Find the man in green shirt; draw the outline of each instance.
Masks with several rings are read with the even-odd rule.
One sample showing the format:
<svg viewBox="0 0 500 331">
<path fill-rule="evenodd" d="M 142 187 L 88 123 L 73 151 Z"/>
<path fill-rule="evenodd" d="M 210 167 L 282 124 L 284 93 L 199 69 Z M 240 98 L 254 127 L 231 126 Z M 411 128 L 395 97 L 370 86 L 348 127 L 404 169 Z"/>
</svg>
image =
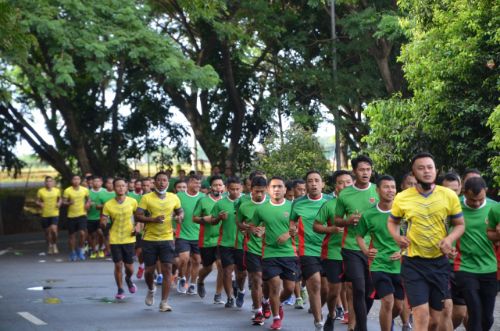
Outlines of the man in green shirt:
<svg viewBox="0 0 500 331">
<path fill-rule="evenodd" d="M 201 178 L 197 175 L 190 175 L 187 181 L 187 188 L 186 192 L 178 192 L 177 194 L 181 202 L 185 217 L 183 222 L 180 226 L 180 232 L 176 234 L 176 239 L 175 243 L 177 252 L 179 256 L 179 280 L 177 286 L 178 293 L 186 293 L 192 295 L 196 294 L 196 290 L 195 283 L 198 276 L 198 272 L 201 261 L 200 250 L 198 244 L 199 233 L 200 225 L 193 222 L 193 213 L 197 203 L 205 195 L 200 193 L 201 183 Z M 186 291 L 186 284 L 189 279 L 189 285 Z M 190 273 L 188 269 L 189 262 L 191 262 L 190 267 Z"/>
<path fill-rule="evenodd" d="M 392 176 L 384 175 L 377 180 L 377 190 L 380 200 L 377 205 L 365 211 L 362 216 L 357 226 L 356 240 L 364 255 L 372 262 L 370 266 L 370 273 L 372 281 L 378 296 L 381 300 L 381 305 L 379 313 L 379 320 L 382 331 L 391 331 L 391 326 L 394 318 L 401 314 L 404 297 L 404 292 L 400 273 L 401 265 L 400 260 L 401 256 L 399 247 L 389 232 L 387 226 L 388 216 L 391 210 L 393 201 L 396 193 L 396 182 Z M 363 238 L 368 235 L 371 239 L 372 246 L 367 246 Z"/>
<path fill-rule="evenodd" d="M 313 228 L 313 224 L 318 211 L 325 202 L 330 199 L 321 193 L 324 185 L 321 175 L 318 171 L 312 170 L 307 173 L 305 177 L 306 189 L 306 195 L 294 200 L 290 220 L 290 229 L 295 236 L 295 244 L 298 248 L 298 252 L 302 277 L 305 282 L 309 296 L 309 301 L 314 320 L 314 324 L 317 331 L 322 331 L 323 327 L 321 307 L 322 297 L 325 302 L 328 288 L 326 278 L 321 265 L 321 245 L 325 235 L 314 232 Z"/>
<path fill-rule="evenodd" d="M 352 185 L 353 181 L 352 175 L 349 171 L 343 170 L 339 170 L 333 173 L 333 181 L 335 184 L 334 198 L 324 203 L 315 218 L 313 229 L 317 233 L 325 235 L 322 244 L 321 255 L 322 265 L 322 269 L 325 273 L 328 283 L 328 295 L 326 300 L 329 312 L 324 325 L 324 331 L 334 331 L 334 319 L 340 319 L 344 312 L 342 308 L 336 306 L 340 294 L 343 278 L 343 264 L 341 252 L 341 248 L 343 232 L 343 228 L 338 227 L 334 225 L 335 209 L 337 202 L 337 197 L 344 188 Z M 347 310 L 347 303 L 345 307 Z"/>
<path fill-rule="evenodd" d="M 251 286 L 252 306 L 254 314 L 252 321 L 253 325 L 263 325 L 265 319 L 270 317 L 269 292 L 269 288 L 267 284 L 262 282 L 262 236 L 264 228 L 255 225 L 253 216 L 257 208 L 267 201 L 267 181 L 265 177 L 258 176 L 253 178 L 252 177 L 250 199 L 246 200 L 239 205 L 236 218 L 240 229 L 245 233 L 244 245 L 244 250 L 246 266 L 249 276 L 249 281 Z"/>
<path fill-rule="evenodd" d="M 497 290 L 497 283 L 496 279 L 497 263 L 494 247 L 491 241 L 486 234 L 488 227 L 491 227 L 488 215 L 491 208 L 497 203 L 486 200 L 486 182 L 480 177 L 474 177 L 468 179 L 464 184 L 464 199 L 461 204 L 465 223 L 465 231 L 456 244 L 457 253 L 454 266 L 457 285 L 465 299 L 468 314 L 467 329 L 472 330 L 485 331 L 490 330 L 493 324 L 493 315 Z"/>
<path fill-rule="evenodd" d="M 102 207 L 101 200 L 101 195 L 103 190 L 102 185 L 102 177 L 98 176 L 93 176 L 90 182 L 89 196 L 90 202 L 90 207 L 87 211 L 87 226 L 88 238 L 90 249 L 90 258 L 93 259 L 97 258 L 99 253 L 99 258 L 104 258 L 104 252 L 100 248 L 99 243 L 103 244 L 103 236 L 102 231 L 100 228 L 100 217 Z"/>
<path fill-rule="evenodd" d="M 134 190 L 127 193 L 127 197 L 128 196 L 134 199 L 138 202 L 139 204 L 143 194 L 142 187 L 142 180 L 140 179 L 136 179 L 134 183 Z"/>
<path fill-rule="evenodd" d="M 216 292 L 214 298 L 214 303 L 219 304 L 223 304 L 221 292 L 223 287 L 222 280 L 222 267 L 220 261 L 217 244 L 219 234 L 220 224 L 213 219 L 211 215 L 212 209 L 216 202 L 222 199 L 222 195 L 225 187 L 221 176 L 212 176 L 210 179 L 210 191 L 207 196 L 200 199 L 197 203 L 193 213 L 193 222 L 200 224 L 199 237 L 198 245 L 200 249 L 202 265 L 202 269 L 198 273 L 197 288 L 198 295 L 203 299 L 206 294 L 204 283 L 205 279 L 212 270 L 212 264 L 216 263 L 218 272 L 216 284 Z"/>
<path fill-rule="evenodd" d="M 230 308 L 234 307 L 235 303 L 232 282 L 232 276 L 237 259 L 236 254 L 237 241 L 239 232 L 237 226 L 235 218 L 235 202 L 241 195 L 242 186 L 238 177 L 228 177 L 226 184 L 228 195 L 216 202 L 211 212 L 213 223 L 220 224 L 220 228 L 218 240 L 218 245 L 219 253 L 223 270 L 223 281 L 224 289 L 228 298 L 225 307 Z M 238 268 L 237 273 L 245 272 L 242 264 Z M 243 288 L 245 278 L 243 278 L 243 284 L 239 284 L 239 289 Z"/>
<path fill-rule="evenodd" d="M 366 156 L 358 156 L 351 161 L 354 174 L 356 179 L 354 185 L 346 188 L 341 192 L 338 198 L 335 213 L 335 225 L 344 228 L 344 232 L 342 250 L 342 254 L 344 262 L 346 280 L 352 283 L 354 313 L 355 317 L 357 330 L 362 331 L 367 331 L 367 315 L 373 303 L 371 295 L 373 288 L 369 274 L 367 257 L 360 250 L 355 238 L 356 234 L 356 227 L 363 212 L 375 205 L 378 200 L 378 196 L 375 187 L 370 181 L 372 173 L 372 160 Z M 350 312 L 350 318 L 354 315 Z"/>
<path fill-rule="evenodd" d="M 270 300 L 273 317 L 273 322 L 271 326 L 271 330 L 277 330 L 281 329 L 284 313 L 282 304 L 293 292 L 296 280 L 297 280 L 298 262 L 292 237 L 290 233 L 289 224 L 291 209 L 291 203 L 284 198 L 285 192 L 285 182 L 283 178 L 279 177 L 274 177 L 269 180 L 268 189 L 271 199 L 257 209 L 254 214 L 254 222 L 257 227 L 261 225 L 265 226 L 265 233 L 263 243 L 263 280 L 268 283 L 270 294 Z"/>
</svg>

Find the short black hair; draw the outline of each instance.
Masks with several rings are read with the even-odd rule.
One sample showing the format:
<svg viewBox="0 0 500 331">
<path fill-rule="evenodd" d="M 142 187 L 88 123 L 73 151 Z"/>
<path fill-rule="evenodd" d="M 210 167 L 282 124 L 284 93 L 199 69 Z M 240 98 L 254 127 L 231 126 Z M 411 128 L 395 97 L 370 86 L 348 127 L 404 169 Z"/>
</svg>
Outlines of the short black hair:
<svg viewBox="0 0 500 331">
<path fill-rule="evenodd" d="M 102 176 L 97 175 L 93 175 L 92 178 L 92 180 L 97 179 L 101 179 L 102 180 L 103 179 Z"/>
<path fill-rule="evenodd" d="M 412 168 L 416 160 L 423 158 L 431 158 L 435 163 L 435 159 L 434 157 L 431 153 L 427 152 L 420 152 L 418 153 L 412 157 L 411 162 L 411 166 Z"/>
<path fill-rule="evenodd" d="M 187 184 L 186 180 L 180 179 L 179 179 L 175 181 L 174 186 L 174 187 L 180 183 L 185 183 Z"/>
<path fill-rule="evenodd" d="M 351 165 L 353 170 L 356 170 L 357 166 L 362 162 L 368 163 L 371 167 L 373 167 L 373 163 L 372 159 L 367 156 L 363 155 L 361 155 L 354 158 L 351 161 Z"/>
<path fill-rule="evenodd" d="M 198 175 L 194 173 L 192 175 L 191 173 L 188 177 L 187 181 L 196 180 L 201 180 L 201 176 Z"/>
<path fill-rule="evenodd" d="M 125 181 L 123 182 L 127 183 L 127 180 L 125 178 L 121 177 L 117 177 L 113 179 L 113 187 L 114 187 L 116 182 L 121 181 Z"/>
<path fill-rule="evenodd" d="M 460 183 L 461 183 L 461 180 L 458 174 L 454 172 L 448 172 L 442 177 L 442 181 L 440 182 L 446 181 L 451 182 L 456 181 Z"/>
<path fill-rule="evenodd" d="M 463 173 L 462 176 L 462 178 L 464 178 L 469 174 L 473 173 L 474 174 L 478 174 L 476 175 L 482 176 L 481 172 L 476 168 L 466 168 Z"/>
<path fill-rule="evenodd" d="M 238 177 L 234 176 L 230 176 L 232 177 L 228 177 L 226 181 L 226 185 L 229 186 L 231 184 L 238 183 L 236 184 L 241 184 L 241 181 Z"/>
<path fill-rule="evenodd" d="M 251 180 L 256 177 L 260 177 L 265 176 L 265 172 L 261 170 L 255 170 L 251 172 L 248 178 Z"/>
<path fill-rule="evenodd" d="M 322 179 L 322 176 L 320 172 L 316 170 L 309 170 L 306 174 L 304 178 L 305 181 L 307 181 L 307 180 L 309 176 L 309 175 L 314 174 L 318 174 Z"/>
<path fill-rule="evenodd" d="M 285 183 L 285 179 L 283 177 L 279 176 L 272 176 L 268 183 L 268 186 L 271 182 L 271 181 L 275 180 L 279 180 L 283 182 L 284 185 Z"/>
<path fill-rule="evenodd" d="M 296 179 L 292 181 L 292 188 L 296 188 L 299 185 L 304 185 L 306 184 L 304 180 L 300 179 Z"/>
<path fill-rule="evenodd" d="M 266 178 L 259 176 L 255 177 L 254 177 L 251 182 L 251 188 L 256 187 L 265 187 L 267 186 L 267 182 Z"/>
<path fill-rule="evenodd" d="M 167 178 L 170 178 L 169 174 L 167 172 L 163 171 L 161 171 L 157 172 L 154 176 L 154 180 L 156 181 L 158 177 L 162 175 L 167 176 Z"/>
<path fill-rule="evenodd" d="M 137 183 L 141 183 L 141 185 L 143 180 L 139 178 L 137 179 L 135 179 L 135 185 Z"/>
<path fill-rule="evenodd" d="M 376 183 L 377 188 L 379 188 L 380 187 L 382 182 L 385 181 L 395 181 L 394 177 L 390 175 L 382 175 L 377 178 Z"/>
<path fill-rule="evenodd" d="M 71 177 L 71 179 L 74 179 L 76 177 L 80 178 L 81 181 L 82 178 L 83 177 L 77 174 L 72 174 Z"/>
<path fill-rule="evenodd" d="M 44 182 L 45 181 L 52 179 L 54 178 L 51 176 L 45 176 Z"/>
<path fill-rule="evenodd" d="M 486 190 L 487 186 L 485 180 L 481 177 L 474 177 L 467 180 L 464 185 L 464 192 L 466 192 L 470 191 L 475 195 L 479 194 L 482 190 Z"/>
<path fill-rule="evenodd" d="M 210 182 L 209 180 L 210 186 L 211 186 L 215 180 L 222 180 L 223 182 L 223 178 L 219 175 L 215 175 L 210 177 Z"/>
<path fill-rule="evenodd" d="M 285 183 L 286 190 L 288 191 L 293 189 L 293 182 L 289 180 L 288 179 Z"/>
<path fill-rule="evenodd" d="M 412 172 L 409 172 L 405 173 L 402 177 L 401 182 L 404 182 L 408 177 L 412 176 L 412 177 L 414 176 Z"/>
<path fill-rule="evenodd" d="M 334 172 L 333 171 L 332 177 L 333 185 L 337 184 L 336 183 L 337 178 L 344 175 L 349 175 L 354 180 L 353 175 L 350 171 L 346 170 L 338 170 Z"/>
</svg>

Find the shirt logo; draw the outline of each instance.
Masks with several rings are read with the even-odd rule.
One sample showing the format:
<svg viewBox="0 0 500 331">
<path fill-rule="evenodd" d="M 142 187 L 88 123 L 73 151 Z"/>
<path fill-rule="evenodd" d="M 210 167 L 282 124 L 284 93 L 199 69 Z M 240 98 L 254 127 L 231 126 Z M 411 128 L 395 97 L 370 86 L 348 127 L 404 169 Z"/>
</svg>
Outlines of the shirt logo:
<svg viewBox="0 0 500 331">
<path fill-rule="evenodd" d="M 284 212 L 283 215 L 286 219 L 287 218 L 289 217 L 289 212 Z"/>
<path fill-rule="evenodd" d="M 375 198 L 374 197 L 370 197 L 369 202 L 373 204 L 374 202 L 375 204 Z"/>
</svg>

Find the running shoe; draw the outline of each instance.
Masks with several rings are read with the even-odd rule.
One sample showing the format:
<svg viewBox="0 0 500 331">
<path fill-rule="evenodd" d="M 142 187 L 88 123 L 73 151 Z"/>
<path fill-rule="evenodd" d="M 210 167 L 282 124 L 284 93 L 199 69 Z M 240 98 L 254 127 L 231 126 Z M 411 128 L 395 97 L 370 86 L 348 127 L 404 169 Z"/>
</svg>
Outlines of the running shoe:
<svg viewBox="0 0 500 331">
<path fill-rule="evenodd" d="M 314 322 L 315 330 L 316 331 L 323 331 L 323 326 L 324 328 L 323 322 Z"/>
<path fill-rule="evenodd" d="M 262 303 L 262 308 L 265 319 L 269 319 L 270 318 L 272 314 L 270 304 L 269 302 L 265 303 Z"/>
<path fill-rule="evenodd" d="M 156 289 L 155 287 L 153 290 L 148 290 L 147 293 L 145 300 L 145 304 L 148 306 L 152 306 L 154 303 L 154 297 Z"/>
<path fill-rule="evenodd" d="M 228 298 L 226 303 L 225 304 L 225 308 L 234 308 L 235 306 L 234 298 L 230 297 L 232 298 Z M 214 304 L 215 302 L 215 297 L 214 299 Z"/>
<path fill-rule="evenodd" d="M 239 291 L 237 293 L 236 301 L 236 305 L 239 309 L 240 308 L 243 306 L 244 302 L 245 293 L 243 293 Z"/>
<path fill-rule="evenodd" d="M 344 316 L 344 311 L 343 307 L 339 306 L 337 307 L 336 308 L 336 315 L 335 319 L 338 320 L 342 320 Z"/>
<path fill-rule="evenodd" d="M 156 284 L 158 285 L 162 285 L 163 279 L 163 275 L 161 274 L 159 274 L 156 279 Z"/>
<path fill-rule="evenodd" d="M 341 321 L 342 324 L 348 324 L 349 322 L 349 314 L 346 310 L 346 312 L 344 312 L 344 316 L 342 320 Z"/>
<path fill-rule="evenodd" d="M 94 251 L 92 251 L 90 255 L 90 259 L 96 259 L 97 257 L 97 253 Z"/>
<path fill-rule="evenodd" d="M 189 295 L 196 295 L 197 293 L 196 288 L 194 284 L 191 284 L 191 286 L 190 284 L 186 293 Z"/>
<path fill-rule="evenodd" d="M 77 253 L 78 257 L 79 260 L 84 261 L 86 259 L 84 250 L 83 249 L 79 249 Z"/>
<path fill-rule="evenodd" d="M 334 318 L 329 315 L 328 314 L 324 324 L 323 329 L 323 331 L 334 331 L 334 324 L 335 318 Z"/>
<path fill-rule="evenodd" d="M 300 291 L 300 295 L 303 300 L 306 301 L 308 300 L 308 293 L 306 287 L 302 287 Z"/>
<path fill-rule="evenodd" d="M 401 331 L 412 331 L 412 327 L 411 324 L 407 324 L 409 325 L 403 325 Z"/>
<path fill-rule="evenodd" d="M 217 304 L 225 304 L 225 303 L 222 299 L 222 294 L 215 294 L 214 297 L 214 302 L 212 303 Z"/>
<path fill-rule="evenodd" d="M 304 309 L 304 300 L 300 297 L 296 299 L 295 302 L 294 308 L 297 309 Z"/>
<path fill-rule="evenodd" d="M 296 300 L 294 295 L 291 295 L 288 299 L 284 301 L 285 306 L 286 305 L 290 305 L 291 306 L 295 304 Z"/>
<path fill-rule="evenodd" d="M 281 319 L 274 319 L 272 324 L 270 328 L 272 330 L 280 330 L 282 325 L 282 323 Z"/>
<path fill-rule="evenodd" d="M 197 289 L 198 295 L 201 297 L 199 298 L 204 298 L 206 296 L 206 292 L 205 287 L 203 283 L 198 283 L 197 285 Z"/>
<path fill-rule="evenodd" d="M 77 251 L 73 251 L 71 252 L 69 257 L 70 261 L 77 261 L 78 257 L 77 253 L 75 252 Z"/>
<path fill-rule="evenodd" d="M 125 280 L 128 287 L 129 292 L 133 294 L 134 293 L 136 293 L 137 287 L 132 281 L 131 279 L 126 277 Z"/>
<path fill-rule="evenodd" d="M 186 294 L 187 291 L 185 285 L 186 285 L 186 281 L 185 277 L 181 277 L 177 283 L 177 292 L 182 294 Z"/>
<path fill-rule="evenodd" d="M 159 310 L 162 312 L 170 312 L 172 311 L 172 307 L 170 306 L 166 300 L 162 300 L 160 304 L 160 306 Z"/>
<path fill-rule="evenodd" d="M 136 279 L 142 279 L 145 269 L 143 267 L 139 266 L 136 277 L 138 278 Z"/>
<path fill-rule="evenodd" d="M 57 244 L 53 244 L 53 254 L 59 254 L 59 250 L 58 249 Z"/>
<path fill-rule="evenodd" d="M 252 320 L 253 325 L 263 325 L 265 320 L 265 318 L 262 312 L 260 311 L 258 311 L 254 316 Z"/>
<path fill-rule="evenodd" d="M 103 250 L 99 250 L 97 254 L 98 258 L 105 258 L 105 254 Z"/>
<path fill-rule="evenodd" d="M 53 250 L 53 246 L 54 245 L 50 244 L 48 246 L 47 254 L 50 255 L 54 254 Z"/>
<path fill-rule="evenodd" d="M 119 300 L 123 300 L 125 298 L 124 291 L 124 290 L 120 288 L 115 296 L 115 298 Z"/>
</svg>

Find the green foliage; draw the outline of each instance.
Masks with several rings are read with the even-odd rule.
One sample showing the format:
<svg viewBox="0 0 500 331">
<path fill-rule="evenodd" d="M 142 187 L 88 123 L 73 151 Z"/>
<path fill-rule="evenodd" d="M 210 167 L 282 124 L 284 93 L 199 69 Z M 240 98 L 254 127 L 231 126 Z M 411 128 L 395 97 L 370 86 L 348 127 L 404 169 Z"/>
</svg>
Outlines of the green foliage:
<svg viewBox="0 0 500 331">
<path fill-rule="evenodd" d="M 304 130 L 299 127 L 294 127 L 285 132 L 284 142 L 282 145 L 279 137 L 273 136 L 264 143 L 265 155 L 261 156 L 255 161 L 254 168 L 260 169 L 264 170 L 269 177 L 275 175 L 284 177 L 289 180 L 303 178 L 308 170 L 316 170 L 325 176 L 330 169 L 328 160 L 325 158 L 323 150 L 317 139 L 312 132 Z"/>
<path fill-rule="evenodd" d="M 488 124 L 493 132 L 493 138 L 489 146 L 497 152 L 494 155 L 490 160 L 492 169 L 493 169 L 497 186 L 500 187 L 500 106 L 497 106 L 494 111 L 491 115 L 488 121 Z"/>
</svg>

